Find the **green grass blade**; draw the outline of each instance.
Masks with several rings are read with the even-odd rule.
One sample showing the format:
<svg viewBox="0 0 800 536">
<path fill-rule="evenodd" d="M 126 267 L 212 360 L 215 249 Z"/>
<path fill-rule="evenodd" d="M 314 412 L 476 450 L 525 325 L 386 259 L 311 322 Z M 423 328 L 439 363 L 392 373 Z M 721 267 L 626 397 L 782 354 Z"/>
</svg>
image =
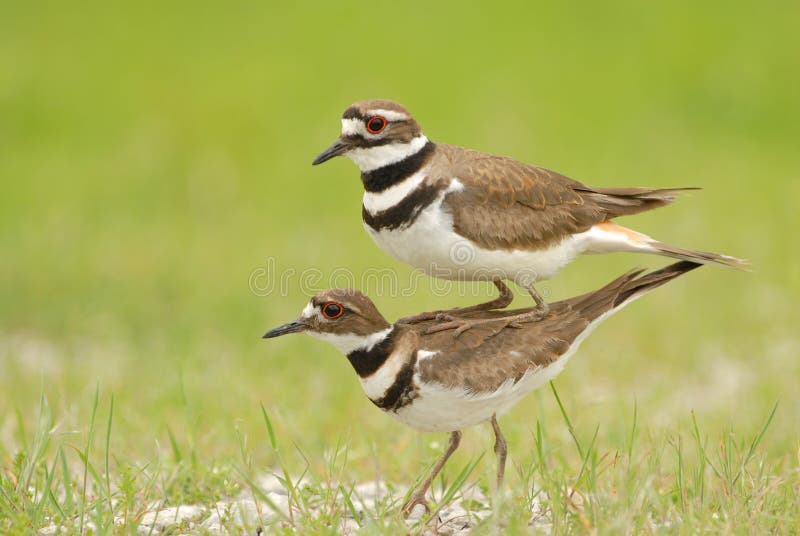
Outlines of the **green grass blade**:
<svg viewBox="0 0 800 536">
<path fill-rule="evenodd" d="M 60 461 L 62 483 L 64 491 L 64 507 L 67 511 L 71 511 L 73 508 L 74 500 L 72 490 L 72 484 L 65 452 L 63 446 L 59 446 L 58 453 L 58 457 Z"/>
<path fill-rule="evenodd" d="M 112 501 L 110 467 L 109 459 L 110 455 L 110 442 L 112 427 L 114 408 L 114 396 L 112 393 L 110 401 L 110 406 L 107 425 L 106 436 L 104 462 L 106 494 L 109 508 L 109 512 L 113 512 L 113 506 Z"/>
<path fill-rule="evenodd" d="M 597 425 L 593 434 L 592 439 L 586 451 L 586 453 L 582 460 L 582 464 L 579 472 L 575 482 L 575 488 L 579 485 L 586 471 L 588 464 L 590 456 L 593 451 L 599 431 L 599 425 Z"/>
<path fill-rule="evenodd" d="M 433 519 L 441 510 L 445 506 L 450 503 L 455 496 L 461 489 L 466 481 L 480 462 L 484 456 L 482 452 L 478 457 L 465 465 L 451 484 L 447 488 L 435 510 L 427 519 Z"/>
<path fill-rule="evenodd" d="M 290 521 L 290 519 L 282 509 L 252 480 L 252 478 L 239 468 L 235 469 L 245 481 L 251 489 L 254 495 L 256 496 L 268 505 L 270 509 L 274 511 L 278 515 L 285 520 Z"/>
<path fill-rule="evenodd" d="M 171 427 L 167 426 L 168 437 L 172 451 L 175 462 L 179 464 L 183 461 L 183 456 L 180 447 Z"/>
<path fill-rule="evenodd" d="M 275 433 L 270 419 L 262 402 L 260 404 L 263 418 L 266 425 L 271 446 L 274 451 L 277 451 L 277 442 Z"/>
<path fill-rule="evenodd" d="M 355 520 L 359 521 L 359 515 L 353 503 L 351 497 L 352 492 L 353 494 L 352 488 L 349 492 L 340 484 L 338 488 L 344 500 L 346 506 L 351 515 Z"/>
<path fill-rule="evenodd" d="M 89 472 L 89 465 L 88 461 L 94 434 L 95 421 L 99 400 L 99 382 L 96 386 L 91 415 L 89 429 L 87 436 L 85 449 L 82 454 L 79 450 L 78 453 L 83 461 L 84 465 L 81 499 L 79 506 L 79 534 L 83 534 L 85 523 L 85 512 L 87 488 Z"/>
<path fill-rule="evenodd" d="M 41 493 L 41 498 L 36 503 L 32 515 L 34 526 L 40 526 L 40 518 L 42 510 L 47 502 L 49 502 L 52 495 L 52 485 L 56 471 L 56 467 L 58 460 L 54 459 L 51 467 L 48 471 L 45 464 L 46 477 L 44 486 Z"/>
<path fill-rule="evenodd" d="M 631 429 L 627 451 L 629 464 L 631 463 L 634 444 L 636 436 L 637 429 L 638 413 L 638 402 L 636 398 L 634 398 L 634 406 Z"/>
<path fill-rule="evenodd" d="M 579 440 L 578 439 L 573 426 L 569 418 L 560 398 L 553 382 L 551 380 L 549 383 L 551 390 L 554 395 L 557 402 L 559 408 L 567 426 L 569 432 L 572 437 L 578 451 L 580 458 L 583 459 L 584 453 Z"/>
<path fill-rule="evenodd" d="M 744 472 L 747 466 L 754 456 L 757 448 L 763 439 L 775 416 L 779 402 L 779 400 L 776 400 L 772 407 L 770 413 L 759 432 L 753 439 L 745 456 L 743 457 L 741 465 L 735 477 L 732 482 L 734 486 Z"/>
</svg>

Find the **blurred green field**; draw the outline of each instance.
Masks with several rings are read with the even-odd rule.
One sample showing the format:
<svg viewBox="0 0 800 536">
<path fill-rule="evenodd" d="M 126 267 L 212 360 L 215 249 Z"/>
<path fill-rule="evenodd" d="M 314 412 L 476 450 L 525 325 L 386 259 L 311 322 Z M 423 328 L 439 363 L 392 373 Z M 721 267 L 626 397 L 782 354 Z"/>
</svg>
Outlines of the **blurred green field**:
<svg viewBox="0 0 800 536">
<path fill-rule="evenodd" d="M 732 510 L 711 500 L 696 512 L 697 530 L 790 532 L 796 525 L 800 485 L 800 250 L 797 245 L 800 186 L 800 5 L 796 2 L 678 2 L 646 7 L 635 1 L 601 3 L 329 3 L 145 4 L 5 2 L 0 17 L 0 458 L 9 490 L 19 452 L 30 451 L 44 393 L 56 424 L 45 464 L 62 444 L 70 470 L 84 472 L 77 452 L 87 441 L 95 391 L 99 390 L 98 420 L 104 426 L 114 397 L 110 471 L 162 461 L 169 477 L 143 500 L 172 503 L 213 498 L 245 485 L 237 473 L 243 436 L 257 472 L 276 466 L 259 405 L 266 407 L 293 472 L 305 467 L 292 442 L 308 457 L 311 472 L 324 472 L 326 452 L 342 440 L 350 450 L 341 478 L 356 482 L 378 477 L 409 484 L 446 439 L 401 428 L 366 401 L 347 362 L 333 348 L 303 336 L 262 342 L 263 331 L 295 317 L 309 296 L 297 275 L 289 278 L 287 292 L 255 293 L 250 281 L 272 261 L 277 271 L 319 269 L 321 288 L 347 268 L 357 277 L 370 268 L 392 268 L 406 282 L 412 271 L 378 250 L 361 227 L 361 186 L 355 166 L 342 158 L 315 169 L 309 162 L 338 135 L 340 112 L 354 100 L 388 97 L 408 105 L 431 139 L 509 155 L 599 186 L 702 186 L 669 208 L 621 221 L 669 243 L 749 258 L 752 274 L 706 267 L 642 299 L 597 330 L 555 383 L 579 437 L 588 443 L 596 427 L 600 455 L 622 449 L 636 403 L 644 459 L 682 437 L 689 442 L 693 410 L 713 451 L 733 427 L 737 443 L 757 434 L 777 399 L 779 407 L 758 451 L 758 463 L 779 506 L 756 523 L 747 500 Z M 546 425 L 554 451 L 574 478 L 582 467 L 549 389 L 523 402 L 502 419 L 514 463 L 531 459 L 537 420 Z M 617 255 L 580 259 L 543 286 L 553 300 L 588 291 L 635 266 L 663 266 L 662 259 Z M 413 296 L 372 296 L 388 318 L 475 301 L 490 293 L 486 287 L 450 284 L 444 297 L 424 277 Z M 564 531 L 611 533 L 632 527 L 610 506 L 567 521 Z M 489 430 L 469 430 L 449 473 L 491 447 Z M 12 494 L 0 497 L 0 532 L 29 529 Z M 491 483 L 490 450 L 473 478 Z M 105 457 L 104 430 L 90 457 Z M 675 490 L 653 484 L 666 497 Z"/>
</svg>

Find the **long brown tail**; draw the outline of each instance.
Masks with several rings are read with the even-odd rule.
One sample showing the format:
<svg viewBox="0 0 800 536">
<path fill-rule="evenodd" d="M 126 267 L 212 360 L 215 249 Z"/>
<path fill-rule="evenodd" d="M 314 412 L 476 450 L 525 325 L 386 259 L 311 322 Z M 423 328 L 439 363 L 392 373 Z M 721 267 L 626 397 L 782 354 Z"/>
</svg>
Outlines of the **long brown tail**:
<svg viewBox="0 0 800 536">
<path fill-rule="evenodd" d="M 712 264 L 732 268 L 747 270 L 749 265 L 748 261 L 730 256 L 716 253 L 688 249 L 670 245 L 656 240 L 646 235 L 619 225 L 611 221 L 607 221 L 596 225 L 591 230 L 596 232 L 591 237 L 586 250 L 588 253 L 637 252 L 657 254 L 702 264 Z"/>
<path fill-rule="evenodd" d="M 591 199 L 599 206 L 607 211 L 608 220 L 621 216 L 631 215 L 668 205 L 674 201 L 681 193 L 700 189 L 691 187 L 683 188 L 587 188 L 582 190 L 584 196 Z M 626 248 L 628 251 L 643 250 L 675 258 L 703 264 L 713 264 L 733 268 L 746 269 L 749 264 L 746 260 L 716 253 L 692 250 L 678 247 L 656 241 L 648 237 L 617 225 L 609 220 L 598 226 L 610 231 L 622 231 L 628 235 L 629 243 Z"/>
<path fill-rule="evenodd" d="M 682 248 L 653 240 L 647 244 L 656 250 L 655 252 L 662 255 L 674 258 L 702 264 L 712 264 L 742 270 L 747 270 L 749 266 L 749 261 L 726 255 Z"/>
<path fill-rule="evenodd" d="M 612 306 L 617 307 L 650 291 L 674 279 L 679 276 L 697 268 L 703 264 L 689 261 L 681 261 L 631 280 L 623 284 Z"/>
<path fill-rule="evenodd" d="M 581 311 L 582 315 L 590 321 L 594 321 L 603 315 L 617 310 L 628 303 L 648 292 L 672 280 L 681 275 L 697 268 L 703 264 L 687 261 L 681 261 L 660 269 L 643 275 L 644 269 L 633 270 L 616 279 L 601 289 L 565 301 L 572 309 Z"/>
<path fill-rule="evenodd" d="M 670 204 L 681 194 L 685 192 L 700 189 L 695 187 L 677 188 L 587 188 L 581 190 L 583 196 L 590 199 L 601 208 L 605 210 L 609 219 L 621 216 L 631 215 L 662 207 Z"/>
</svg>

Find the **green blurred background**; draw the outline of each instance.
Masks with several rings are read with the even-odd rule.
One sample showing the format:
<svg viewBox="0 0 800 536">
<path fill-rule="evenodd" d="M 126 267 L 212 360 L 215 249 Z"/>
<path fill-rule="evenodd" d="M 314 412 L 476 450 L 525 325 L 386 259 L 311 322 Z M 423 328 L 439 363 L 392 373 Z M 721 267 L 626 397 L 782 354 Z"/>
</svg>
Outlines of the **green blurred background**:
<svg viewBox="0 0 800 536">
<path fill-rule="evenodd" d="M 303 336 L 262 342 L 263 331 L 295 317 L 308 298 L 295 276 L 284 293 L 254 294 L 249 279 L 274 258 L 276 270 L 320 269 L 323 283 L 338 269 L 392 268 L 406 282 L 412 271 L 378 250 L 361 227 L 361 187 L 356 166 L 342 158 L 315 169 L 310 161 L 338 135 L 340 114 L 353 100 L 391 98 L 409 106 L 431 139 L 514 156 L 598 186 L 702 186 L 670 208 L 620 221 L 673 244 L 743 256 L 753 262 L 752 274 L 710 267 L 690 274 L 631 306 L 595 333 L 556 383 L 578 429 L 588 434 L 599 423 L 601 440 L 623 434 L 636 399 L 643 428 L 684 429 L 693 408 L 711 435 L 733 421 L 749 433 L 765 418 L 775 398 L 782 402 L 765 444 L 775 456 L 797 448 L 800 423 L 799 265 L 797 201 L 800 197 L 799 4 L 795 2 L 677 2 L 646 5 L 633 2 L 504 2 L 488 4 L 415 2 L 313 3 L 79 3 L 4 2 L 0 22 L 0 441 L 7 456 L 20 447 L 22 431 L 36 419 L 39 394 L 44 389 L 67 441 L 86 433 L 94 388 L 99 384 L 103 409 L 115 394 L 114 455 L 143 460 L 167 444 L 169 430 L 202 461 L 226 460 L 237 452 L 236 427 L 265 442 L 259 402 L 263 402 L 280 432 L 313 456 L 340 437 L 350 438 L 352 460 L 374 459 L 373 452 L 416 452 L 417 435 L 383 416 L 365 399 L 347 362 L 333 348 Z M 543 286 L 554 300 L 590 290 L 635 266 L 663 266 L 663 259 L 618 255 L 580 259 Z M 372 296 L 388 318 L 477 300 L 490 294 L 486 285 L 453 285 L 439 297 L 424 277 L 414 296 Z M 513 455 L 527 455 L 534 419 L 550 415 L 554 435 L 566 434 L 549 392 L 525 400 L 504 420 Z M 489 443 L 473 441 L 466 451 L 478 453 Z M 392 462 L 387 472 L 408 470 L 409 464 Z M 266 447 L 256 453 L 271 463 Z"/>
</svg>

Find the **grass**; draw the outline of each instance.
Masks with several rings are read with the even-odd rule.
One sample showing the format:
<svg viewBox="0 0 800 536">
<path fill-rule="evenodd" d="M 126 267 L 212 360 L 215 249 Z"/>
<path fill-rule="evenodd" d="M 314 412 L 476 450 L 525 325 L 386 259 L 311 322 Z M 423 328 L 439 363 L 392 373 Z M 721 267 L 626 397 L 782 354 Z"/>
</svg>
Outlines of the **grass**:
<svg viewBox="0 0 800 536">
<path fill-rule="evenodd" d="M 796 514 L 800 476 L 790 460 L 770 461 L 760 447 L 778 410 L 777 402 L 754 435 L 738 437 L 733 424 L 716 437 L 710 437 L 693 413 L 677 425 L 677 429 L 660 431 L 658 437 L 640 438 L 637 426 L 638 411 L 635 404 L 630 419 L 630 434 L 619 444 L 598 442 L 599 425 L 592 430 L 575 430 L 553 383 L 549 384 L 564 422 L 547 423 L 537 418 L 529 452 L 514 461 L 509 494 L 494 494 L 491 516 L 475 520 L 477 533 L 528 531 L 532 523 L 539 531 L 607 533 L 795 533 L 800 527 Z M 357 520 L 359 529 L 367 533 L 403 532 L 406 526 L 398 511 L 402 494 L 377 502 L 373 510 L 361 510 L 354 507 L 349 444 L 341 440 L 323 454 L 323 464 L 313 464 L 299 446 L 292 444 L 291 457 L 302 460 L 304 470 L 292 477 L 292 462 L 284 462 L 285 444 L 262 407 L 265 429 L 258 439 L 271 447 L 279 480 L 288 492 L 289 510 L 280 508 L 255 481 L 262 469 L 253 461 L 260 446 L 252 446 L 247 435 L 237 430 L 240 458 L 229 460 L 228 468 L 197 466 L 176 450 L 172 458 L 149 461 L 138 466 L 116 461 L 117 471 L 111 472 L 108 457 L 112 447 L 113 396 L 104 432 L 90 424 L 85 448 L 77 449 L 57 433 L 46 398 L 42 396 L 33 437 L 22 436 L 26 444 L 0 478 L 4 534 L 23 534 L 53 522 L 79 534 L 84 531 L 136 533 L 144 513 L 158 506 L 209 501 L 243 491 L 269 514 L 249 528 L 260 526 L 271 532 L 327 533 L 345 525 L 348 518 Z M 411 527 L 413 532 L 436 524 L 439 510 L 461 494 L 482 464 L 480 454 L 458 469 L 456 464 L 439 480 L 432 512 Z M 96 467 L 89 455 L 95 441 L 104 439 L 105 467 Z M 571 447 L 550 436 L 547 431 L 565 425 L 573 439 Z M 235 517 L 223 518 L 223 525 L 238 531 L 242 526 Z M 97 416 L 100 395 L 96 391 L 91 414 Z M 179 532 L 190 525 L 177 523 L 166 529 Z M 83 475 L 69 470 L 79 465 Z"/>
<path fill-rule="evenodd" d="M 508 497 L 495 495 L 489 427 L 470 430 L 435 486 L 439 499 L 478 486 L 498 509 L 476 532 L 527 532 L 529 519 L 543 513 L 555 532 L 798 533 L 800 378 L 800 254 L 789 240 L 797 226 L 800 108 L 796 106 L 798 5 L 790 2 L 676 2 L 642 9 L 638 3 L 622 0 L 601 5 L 513 2 L 492 6 L 369 3 L 199 6 L 185 3 L 122 6 L 90 1 L 79 10 L 52 3 L 11 3 L 0 21 L 0 533 L 26 534 L 55 522 L 129 534 L 153 506 L 206 505 L 244 494 L 270 509 L 258 479 L 273 472 L 288 485 L 294 510 L 273 530 L 329 534 L 358 503 L 357 483 L 381 479 L 401 495 L 439 455 L 446 438 L 403 429 L 365 401 L 352 371 L 336 351 L 308 338 L 261 342 L 263 331 L 297 316 L 312 289 L 351 282 L 369 292 L 388 319 L 485 298 L 486 286 L 436 283 L 419 277 L 375 248 L 358 221 L 361 188 L 353 164 L 338 160 L 313 169 L 309 161 L 337 135 L 339 113 L 354 99 L 388 96 L 408 105 L 432 139 L 515 156 L 599 186 L 701 186 L 700 191 L 665 209 L 621 221 L 666 242 L 747 257 L 755 269 L 750 275 L 705 267 L 633 304 L 594 333 L 556 383 L 522 402 L 500 421 L 509 443 Z M 660 266 L 660 259 L 619 255 L 580 259 L 540 289 L 556 300 L 597 287 L 635 266 Z M 364 515 L 365 534 L 403 528 L 395 502 L 387 500 Z M 394 293 L 360 277 L 373 269 L 395 274 L 401 288 Z"/>
</svg>

